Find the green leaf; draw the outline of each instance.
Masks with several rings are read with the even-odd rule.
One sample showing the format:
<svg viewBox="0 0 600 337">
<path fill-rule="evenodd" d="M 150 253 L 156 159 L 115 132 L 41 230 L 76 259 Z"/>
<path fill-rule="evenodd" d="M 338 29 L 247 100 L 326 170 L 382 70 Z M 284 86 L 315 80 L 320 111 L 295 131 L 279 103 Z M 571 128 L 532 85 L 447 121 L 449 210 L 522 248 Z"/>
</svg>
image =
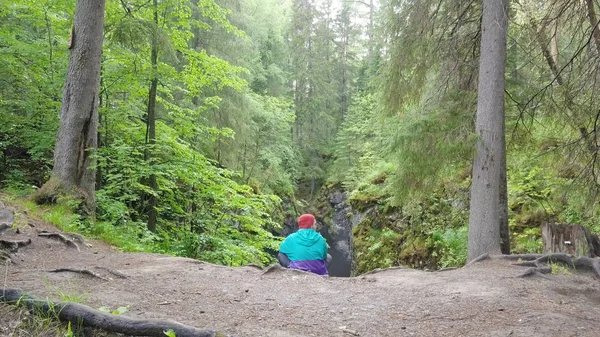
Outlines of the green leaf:
<svg viewBox="0 0 600 337">
<path fill-rule="evenodd" d="M 170 329 L 166 331 L 164 331 L 164 334 L 169 337 L 177 337 L 175 332 L 173 331 L 175 330 Z"/>
<path fill-rule="evenodd" d="M 129 310 L 129 306 L 125 307 L 121 306 L 122 307 L 118 307 L 114 312 L 113 310 L 112 314 L 117 315 L 123 314 L 124 313 L 128 311 Z"/>
<path fill-rule="evenodd" d="M 111 313 L 111 309 L 109 307 L 105 306 L 98 308 L 99 311 L 107 313 Z"/>
</svg>

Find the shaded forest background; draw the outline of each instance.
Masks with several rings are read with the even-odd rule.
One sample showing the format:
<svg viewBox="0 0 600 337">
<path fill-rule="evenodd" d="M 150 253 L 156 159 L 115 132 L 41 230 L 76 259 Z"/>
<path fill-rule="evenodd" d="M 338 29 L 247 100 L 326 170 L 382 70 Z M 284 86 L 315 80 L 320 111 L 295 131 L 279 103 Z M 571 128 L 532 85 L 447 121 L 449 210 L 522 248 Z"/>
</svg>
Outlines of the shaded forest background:
<svg viewBox="0 0 600 337">
<path fill-rule="evenodd" d="M 466 258 L 470 173 L 477 137 L 474 131 L 482 9 L 480 1 L 386 0 L 341 1 L 325 0 L 193 0 L 125 1 L 107 0 L 99 100 L 98 152 L 94 153 L 96 173 L 96 220 L 78 215 L 76 202 L 66 197 L 46 212 L 46 219 L 69 229 L 105 239 L 127 250 L 162 252 L 230 265 L 273 262 L 285 216 L 321 209 L 324 195 L 337 188 L 346 191 L 356 212 L 375 209 L 354 231 L 355 272 L 399 264 L 431 268 L 461 265 Z M 600 36 L 597 0 L 510 1 L 505 100 L 509 221 L 513 252 L 541 252 L 540 226 L 544 222 L 579 223 L 598 233 L 598 151 Z M 68 48 L 75 2 L 64 0 L 0 2 L 0 188 L 13 197 L 28 195 L 49 179 L 69 52 Z M 148 98 L 152 80 L 157 80 L 155 141 L 149 137 Z M 157 214 L 157 227 L 147 226 L 152 211 Z M 152 47 L 158 52 L 156 66 L 152 64 Z"/>
</svg>

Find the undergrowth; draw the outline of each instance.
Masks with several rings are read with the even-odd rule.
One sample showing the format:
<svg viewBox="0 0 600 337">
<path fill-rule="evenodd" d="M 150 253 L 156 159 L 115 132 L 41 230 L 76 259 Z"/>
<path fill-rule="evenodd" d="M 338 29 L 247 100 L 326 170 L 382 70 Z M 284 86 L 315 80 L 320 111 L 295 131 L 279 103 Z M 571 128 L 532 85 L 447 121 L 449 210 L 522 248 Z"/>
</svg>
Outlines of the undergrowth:
<svg viewBox="0 0 600 337">
<path fill-rule="evenodd" d="M 117 247 L 126 252 L 143 252 L 158 253 L 193 258 L 217 264 L 236 266 L 254 263 L 261 265 L 266 265 L 272 263 L 274 259 L 270 252 L 276 251 L 281 240 L 266 231 L 245 231 L 231 226 L 221 226 L 212 230 L 199 233 L 192 232 L 189 226 L 179 226 L 167 223 L 162 225 L 156 233 L 150 232 L 142 222 L 126 220 L 119 224 L 101 220 L 93 221 L 74 212 L 76 206 L 67 200 L 63 200 L 54 205 L 38 205 L 27 199 L 13 195 L 6 195 L 7 199 L 12 199 L 14 203 L 19 203 L 27 210 L 28 216 L 42 220 L 57 226 L 61 231 L 81 233 L 87 237 L 101 240 Z"/>
</svg>

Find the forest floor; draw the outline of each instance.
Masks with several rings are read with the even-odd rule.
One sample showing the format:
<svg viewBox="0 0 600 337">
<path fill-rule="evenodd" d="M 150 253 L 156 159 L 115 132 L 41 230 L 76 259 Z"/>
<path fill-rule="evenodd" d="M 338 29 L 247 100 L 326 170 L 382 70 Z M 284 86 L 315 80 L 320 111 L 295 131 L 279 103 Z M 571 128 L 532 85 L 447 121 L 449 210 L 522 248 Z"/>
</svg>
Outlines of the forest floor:
<svg viewBox="0 0 600 337">
<path fill-rule="evenodd" d="M 190 259 L 143 253 L 123 253 L 104 243 L 90 240 L 90 246 L 78 244 L 80 251 L 58 240 L 37 236 L 41 231 L 58 232 L 57 228 L 41 221 L 27 218 L 18 220 L 19 234 L 15 228 L 4 230 L 0 235 L 3 240 L 32 239 L 31 244 L 21 247 L 12 256 L 12 261 L 2 262 L 0 273 L 3 288 L 20 288 L 29 294 L 54 300 L 76 299 L 93 308 L 127 306 L 129 310 L 121 315 L 136 318 L 172 319 L 191 326 L 212 328 L 237 337 L 377 336 L 597 336 L 600 322 L 600 281 L 591 274 L 575 271 L 543 277 L 518 278 L 525 269 L 503 260 L 486 260 L 463 268 L 440 272 L 431 272 L 409 269 L 390 269 L 367 275 L 347 278 L 323 277 L 307 273 L 275 269 L 267 274 L 254 266 L 238 267 L 219 266 Z M 11 306 L 0 304 L 0 336 L 33 336 L 19 327 L 27 315 Z M 83 269 L 91 271 L 94 275 L 71 272 L 48 272 L 60 268 Z"/>
</svg>

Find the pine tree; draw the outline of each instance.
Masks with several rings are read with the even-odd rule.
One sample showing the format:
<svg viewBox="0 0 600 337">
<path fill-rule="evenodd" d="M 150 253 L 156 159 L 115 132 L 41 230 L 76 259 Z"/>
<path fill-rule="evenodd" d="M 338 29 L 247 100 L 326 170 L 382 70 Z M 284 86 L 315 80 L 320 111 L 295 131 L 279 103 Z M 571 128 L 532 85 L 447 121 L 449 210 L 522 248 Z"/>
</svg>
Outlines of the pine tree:
<svg viewBox="0 0 600 337">
<path fill-rule="evenodd" d="M 506 179 L 506 165 L 504 99 L 506 51 L 506 46 L 508 23 L 508 0 L 499 1 L 491 0 L 485 0 L 483 6 L 481 47 L 476 126 L 476 131 L 480 138 L 477 143 L 477 151 L 473 164 L 469 228 L 468 255 L 468 260 L 472 260 L 484 253 L 497 254 L 501 253 L 501 221 L 507 221 L 502 215 L 507 206 L 506 191 L 502 191 L 507 185 L 501 181 Z"/>
</svg>

